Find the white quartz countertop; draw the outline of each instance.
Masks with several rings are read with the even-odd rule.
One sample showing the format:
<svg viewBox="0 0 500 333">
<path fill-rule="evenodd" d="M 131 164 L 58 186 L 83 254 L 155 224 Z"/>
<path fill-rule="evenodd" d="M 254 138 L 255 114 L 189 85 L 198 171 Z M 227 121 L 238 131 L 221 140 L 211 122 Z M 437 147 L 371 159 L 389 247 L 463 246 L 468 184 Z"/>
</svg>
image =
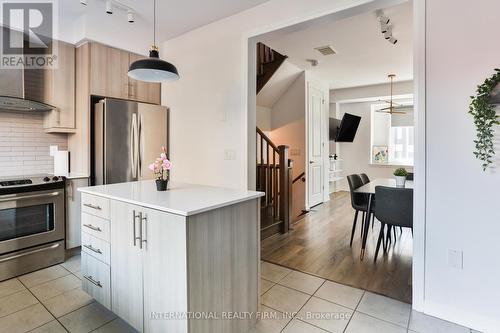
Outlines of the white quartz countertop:
<svg viewBox="0 0 500 333">
<path fill-rule="evenodd" d="M 153 180 L 140 181 L 80 188 L 78 190 L 82 192 L 141 206 L 184 216 L 189 216 L 253 199 L 264 196 L 263 192 L 232 189 L 199 185 L 180 183 L 168 183 L 168 191 L 157 191 L 155 181 Z"/>
</svg>

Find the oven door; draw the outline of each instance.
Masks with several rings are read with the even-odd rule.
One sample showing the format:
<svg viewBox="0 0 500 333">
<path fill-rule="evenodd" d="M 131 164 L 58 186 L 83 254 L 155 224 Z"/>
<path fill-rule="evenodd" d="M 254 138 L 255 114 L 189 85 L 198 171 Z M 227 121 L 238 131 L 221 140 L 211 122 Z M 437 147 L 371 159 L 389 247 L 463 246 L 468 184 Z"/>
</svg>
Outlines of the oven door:
<svg viewBox="0 0 500 333">
<path fill-rule="evenodd" d="M 0 196 L 0 254 L 6 253 L 22 249 L 63 239 L 64 237 L 64 189 L 56 189 L 54 190 L 40 191 Z"/>
</svg>

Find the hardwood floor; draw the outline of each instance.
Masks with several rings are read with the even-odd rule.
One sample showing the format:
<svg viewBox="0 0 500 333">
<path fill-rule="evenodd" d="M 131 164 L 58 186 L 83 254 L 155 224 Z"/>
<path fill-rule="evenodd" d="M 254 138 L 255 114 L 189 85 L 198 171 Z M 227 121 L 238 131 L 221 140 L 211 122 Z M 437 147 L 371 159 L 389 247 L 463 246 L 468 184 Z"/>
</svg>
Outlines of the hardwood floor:
<svg viewBox="0 0 500 333">
<path fill-rule="evenodd" d="M 360 232 L 361 226 L 361 213 L 359 218 L 352 248 L 349 244 L 354 212 L 350 204 L 350 196 L 348 192 L 338 192 L 333 195 L 330 201 L 314 208 L 311 212 L 293 226 L 294 230 L 284 235 L 275 235 L 262 241 L 262 259 L 273 263 L 316 275 L 320 277 L 351 286 L 367 290 L 409 303 L 411 302 L 412 235 L 410 230 L 403 229 L 402 235 L 398 228 L 396 243 L 392 242 L 388 253 L 380 251 L 376 264 L 373 261 L 380 224 L 377 220 L 372 230 L 370 226 L 364 261 L 360 261 L 359 257 L 361 244 Z"/>
</svg>

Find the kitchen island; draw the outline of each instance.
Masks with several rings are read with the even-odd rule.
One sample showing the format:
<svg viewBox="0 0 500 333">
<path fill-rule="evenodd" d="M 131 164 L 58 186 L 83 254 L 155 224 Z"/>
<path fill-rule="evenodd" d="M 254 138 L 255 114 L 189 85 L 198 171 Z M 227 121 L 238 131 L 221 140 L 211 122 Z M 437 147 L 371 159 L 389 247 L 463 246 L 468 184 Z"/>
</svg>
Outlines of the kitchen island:
<svg viewBox="0 0 500 333">
<path fill-rule="evenodd" d="M 153 180 L 82 188 L 78 190 L 82 192 L 82 284 L 85 291 L 140 332 L 206 333 L 211 332 L 244 333 L 255 325 L 259 301 L 260 231 L 260 198 L 264 193 L 187 184 L 169 184 L 169 191 L 157 192 Z"/>
</svg>

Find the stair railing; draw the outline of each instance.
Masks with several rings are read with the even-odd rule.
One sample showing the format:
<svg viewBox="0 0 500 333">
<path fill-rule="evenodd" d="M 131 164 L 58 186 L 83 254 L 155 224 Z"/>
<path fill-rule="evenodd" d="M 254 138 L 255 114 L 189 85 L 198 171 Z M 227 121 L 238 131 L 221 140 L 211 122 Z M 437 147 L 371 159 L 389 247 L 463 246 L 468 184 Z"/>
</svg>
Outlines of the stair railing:
<svg viewBox="0 0 500 333">
<path fill-rule="evenodd" d="M 290 225 L 292 194 L 292 164 L 289 158 L 289 147 L 285 145 L 276 146 L 272 141 L 262 130 L 256 127 L 257 149 L 257 156 L 256 160 L 257 168 L 256 186 L 259 191 L 266 192 L 261 202 L 264 207 L 271 207 L 272 217 L 281 224 L 280 229 L 281 234 L 289 231 Z M 273 225 L 265 226 L 265 228 L 274 226 Z"/>
</svg>

